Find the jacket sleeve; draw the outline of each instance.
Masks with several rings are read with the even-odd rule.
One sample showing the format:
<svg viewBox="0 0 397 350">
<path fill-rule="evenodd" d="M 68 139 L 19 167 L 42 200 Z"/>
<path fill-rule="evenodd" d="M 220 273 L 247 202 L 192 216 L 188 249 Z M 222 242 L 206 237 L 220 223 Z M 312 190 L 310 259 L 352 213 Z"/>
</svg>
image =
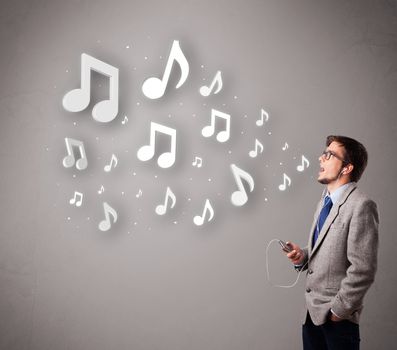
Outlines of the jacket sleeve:
<svg viewBox="0 0 397 350">
<path fill-rule="evenodd" d="M 348 266 L 345 277 L 341 282 L 340 288 L 332 304 L 331 308 L 340 318 L 348 318 L 356 311 L 362 308 L 363 300 L 365 294 L 374 280 L 377 267 L 378 233 L 378 227 L 379 221 L 376 203 L 368 199 L 359 204 L 354 208 L 352 217 L 349 226 L 347 249 Z"/>
</svg>

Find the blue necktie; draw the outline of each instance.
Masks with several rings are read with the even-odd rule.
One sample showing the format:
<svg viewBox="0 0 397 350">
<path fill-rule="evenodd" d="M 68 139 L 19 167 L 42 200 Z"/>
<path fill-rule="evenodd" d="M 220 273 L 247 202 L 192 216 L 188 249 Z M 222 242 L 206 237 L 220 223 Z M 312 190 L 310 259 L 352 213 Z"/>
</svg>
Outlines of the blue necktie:
<svg viewBox="0 0 397 350">
<path fill-rule="evenodd" d="M 320 212 L 319 218 L 318 218 L 316 227 L 315 228 L 313 239 L 313 247 L 314 247 L 325 221 L 328 216 L 331 209 L 333 205 L 331 198 L 327 195 L 324 200 L 324 204 Z"/>
</svg>

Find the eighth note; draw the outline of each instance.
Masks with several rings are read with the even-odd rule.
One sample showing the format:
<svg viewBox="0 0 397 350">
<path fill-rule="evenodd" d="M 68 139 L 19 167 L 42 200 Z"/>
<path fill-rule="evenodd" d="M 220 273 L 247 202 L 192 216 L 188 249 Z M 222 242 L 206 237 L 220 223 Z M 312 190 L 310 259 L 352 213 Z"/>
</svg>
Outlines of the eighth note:
<svg viewBox="0 0 397 350">
<path fill-rule="evenodd" d="M 260 153 L 262 153 L 264 148 L 262 143 L 257 139 L 255 139 L 255 149 L 249 152 L 249 156 L 253 158 L 257 157 L 258 153 L 258 149 L 260 149 Z"/>
<path fill-rule="evenodd" d="M 83 195 L 82 193 L 76 191 L 74 192 L 74 196 L 69 202 L 72 206 L 74 203 L 76 207 L 80 207 L 82 205 Z M 77 199 L 78 198 L 80 199 Z"/>
<path fill-rule="evenodd" d="M 117 213 L 108 203 L 104 202 L 103 204 L 105 216 L 105 220 L 101 221 L 98 226 L 98 228 L 102 231 L 108 231 L 111 227 L 110 215 L 112 215 L 113 219 L 113 223 L 116 223 L 118 217 Z"/>
<path fill-rule="evenodd" d="M 310 167 L 309 166 L 309 161 L 303 154 L 302 157 L 302 164 L 301 164 L 297 166 L 297 170 L 300 172 L 303 172 L 305 168 L 305 164 L 306 164 L 306 168 Z"/>
<path fill-rule="evenodd" d="M 205 137 L 209 137 L 213 135 L 215 131 L 215 126 L 216 122 L 215 119 L 216 117 L 224 119 L 226 121 L 226 125 L 225 130 L 218 132 L 216 139 L 220 142 L 225 142 L 229 139 L 230 135 L 230 115 L 226 113 L 213 109 L 211 111 L 211 121 L 210 125 L 206 126 L 202 129 L 202 135 Z"/>
<path fill-rule="evenodd" d="M 266 123 L 269 119 L 269 114 L 263 109 L 261 109 L 261 115 L 260 119 L 256 121 L 256 125 L 259 126 L 263 126 L 265 120 Z"/>
<path fill-rule="evenodd" d="M 117 166 L 118 162 L 118 161 L 117 157 L 113 154 L 112 153 L 110 164 L 106 165 L 104 168 L 104 169 L 106 172 L 110 172 L 112 168 L 113 162 L 114 164 L 114 169 Z"/>
<path fill-rule="evenodd" d="M 155 210 L 155 212 L 159 215 L 163 215 L 166 213 L 167 209 L 168 201 L 170 197 L 172 201 L 172 203 L 170 207 L 171 209 L 174 208 L 174 207 L 176 203 L 176 197 L 175 195 L 170 188 L 171 187 L 167 187 L 165 199 L 165 203 L 163 204 L 158 205 Z"/>
<path fill-rule="evenodd" d="M 221 71 L 217 71 L 217 72 L 210 86 L 209 87 L 205 86 L 202 86 L 199 91 L 201 95 L 206 97 L 209 96 L 213 89 L 215 85 L 216 84 L 217 84 L 217 88 L 214 92 L 214 94 L 217 94 L 222 88 L 223 84 L 222 82 Z"/>
<path fill-rule="evenodd" d="M 282 148 L 283 151 L 287 150 L 289 147 L 288 143 L 286 141 L 285 144 Z"/>
<path fill-rule="evenodd" d="M 65 138 L 65 141 L 68 154 L 63 160 L 63 165 L 67 168 L 72 167 L 75 163 L 78 170 L 83 170 L 87 168 L 88 163 L 87 159 L 83 142 L 81 141 L 69 138 Z M 79 149 L 80 154 L 81 158 L 76 161 L 73 150 L 73 146 L 77 146 Z"/>
<path fill-rule="evenodd" d="M 126 115 L 122 121 L 121 120 L 122 125 L 124 125 L 128 122 L 128 118 Z"/>
<path fill-rule="evenodd" d="M 99 191 L 98 189 L 98 194 L 102 194 L 104 191 L 105 190 L 103 184 L 100 189 Z"/>
<path fill-rule="evenodd" d="M 136 193 L 136 198 L 138 198 L 142 196 L 142 191 L 140 188 L 137 194 Z"/>
<path fill-rule="evenodd" d="M 169 168 L 174 164 L 176 155 L 176 130 L 162 125 L 151 121 L 150 134 L 150 140 L 149 145 L 142 146 L 137 153 L 138 160 L 145 161 L 152 159 L 155 153 L 156 136 L 156 132 L 168 135 L 171 137 L 171 146 L 170 152 L 163 152 L 158 158 L 157 162 L 160 167 L 165 168 Z"/>
<path fill-rule="evenodd" d="M 231 201 L 233 205 L 237 206 L 241 206 L 245 204 L 248 200 L 247 192 L 246 191 L 243 185 L 242 180 L 242 179 L 246 181 L 247 182 L 249 186 L 250 192 L 252 192 L 254 188 L 254 181 L 251 175 L 238 167 L 234 164 L 231 164 L 231 169 L 235 180 L 239 189 L 231 194 Z"/>
<path fill-rule="evenodd" d="M 183 85 L 187 78 L 189 73 L 189 66 L 188 62 L 181 49 L 178 40 L 174 40 L 172 46 L 171 50 L 166 66 L 164 74 L 162 80 L 156 77 L 152 77 L 145 80 L 142 86 L 142 90 L 145 96 L 151 99 L 157 99 L 163 96 L 165 92 L 168 81 L 170 77 L 171 71 L 174 61 L 175 61 L 179 64 L 181 71 L 181 76 L 179 81 L 177 85 L 176 84 L 176 89 Z"/>
<path fill-rule="evenodd" d="M 287 187 L 291 186 L 291 180 L 284 172 L 283 177 L 283 184 L 280 184 L 279 186 L 279 190 L 282 191 L 286 190 L 287 186 L 289 186 Z M 288 185 L 287 184 L 288 181 Z"/>
<path fill-rule="evenodd" d="M 202 158 L 196 156 L 193 162 L 192 161 L 192 165 L 198 167 L 196 168 L 200 168 L 202 165 Z"/>
<path fill-rule="evenodd" d="M 109 99 L 101 101 L 94 106 L 92 111 L 92 115 L 95 120 L 99 122 L 110 122 L 117 116 L 119 99 L 119 70 L 112 66 L 84 53 L 81 56 L 81 88 L 75 89 L 68 92 L 63 99 L 63 107 L 70 112 L 79 112 L 87 108 L 90 102 L 91 84 L 91 69 L 110 78 L 109 85 Z"/>
<path fill-rule="evenodd" d="M 207 221 L 209 222 L 213 219 L 214 215 L 214 210 L 208 198 L 205 203 L 203 211 L 202 216 L 200 216 L 198 215 L 193 218 L 193 221 L 195 225 L 199 226 L 203 225 L 207 211 L 209 213 L 209 217 Z"/>
</svg>

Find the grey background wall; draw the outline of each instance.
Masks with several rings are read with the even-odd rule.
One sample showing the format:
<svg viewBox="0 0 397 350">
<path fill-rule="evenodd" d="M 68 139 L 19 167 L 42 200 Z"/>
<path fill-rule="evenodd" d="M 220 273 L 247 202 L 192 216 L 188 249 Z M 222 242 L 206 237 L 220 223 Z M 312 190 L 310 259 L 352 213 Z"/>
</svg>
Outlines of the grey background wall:
<svg viewBox="0 0 397 350">
<path fill-rule="evenodd" d="M 369 149 L 370 161 L 360 185 L 378 204 L 381 218 L 378 274 L 374 286 L 369 290 L 361 325 L 362 349 L 387 348 L 396 342 L 397 323 L 394 302 L 396 283 L 395 263 L 396 237 L 394 233 L 396 160 L 397 12 L 396 1 L 269 1 L 148 1 L 2 1 L 0 7 L 0 153 L 1 157 L 0 248 L 0 349 L 15 349 L 301 349 L 300 318 L 303 305 L 304 275 L 293 289 L 277 289 L 266 279 L 265 248 L 273 237 L 306 244 L 314 209 L 323 188 L 316 182 L 318 158 L 328 134 L 344 134 L 361 140 Z M 90 116 L 93 105 L 107 96 L 108 78 L 93 73 L 90 107 L 79 113 L 70 113 L 61 106 L 64 94 L 80 85 L 80 58 L 83 51 L 120 69 L 120 107 L 117 119 L 101 125 Z M 155 160 L 140 162 L 135 152 L 148 142 L 150 120 L 177 129 L 177 160 L 171 169 L 159 169 Z M 180 73 L 175 65 L 164 98 L 149 101 L 140 91 L 145 78 L 163 74 L 173 40 L 178 40 L 190 65 L 190 76 L 179 90 L 174 89 Z M 221 145 L 213 138 L 203 138 L 200 131 L 209 122 L 211 107 L 231 115 L 231 140 Z M 246 171 L 255 179 L 255 188 L 242 208 L 231 205 L 230 196 L 237 188 L 229 166 L 234 163 Z M 65 136 L 84 141 L 89 166 L 84 172 L 61 166 L 66 153 Z M 291 284 L 297 276 L 276 245 L 270 246 L 270 276 L 274 283 Z M 203 98 L 198 91 L 203 84 L 209 84 L 218 69 L 222 71 L 224 87 L 219 94 Z M 119 219 L 107 232 L 98 231 L 98 223 L 104 218 L 103 201 L 117 210 Z M 162 217 L 155 214 L 155 207 L 162 202 L 168 185 L 178 198 L 175 207 Z M 201 213 L 207 197 L 215 209 L 214 219 L 200 227 L 193 224 L 193 217 Z M 255 159 L 247 156 L 257 138 L 264 144 L 264 152 Z M 68 204 L 75 190 L 85 194 L 81 208 Z M 103 170 L 114 152 L 119 160 L 118 166 L 108 173 Z M 303 154 L 311 164 L 303 173 L 295 171 Z M 263 107 L 270 115 L 263 128 L 256 125 Z M 285 172 L 293 182 L 286 191 L 278 191 Z M 191 166 L 195 155 L 204 158 L 201 169 Z M 167 138 L 162 138 L 159 147 L 167 148 Z M 281 150 L 287 141 L 289 149 Z"/>
</svg>

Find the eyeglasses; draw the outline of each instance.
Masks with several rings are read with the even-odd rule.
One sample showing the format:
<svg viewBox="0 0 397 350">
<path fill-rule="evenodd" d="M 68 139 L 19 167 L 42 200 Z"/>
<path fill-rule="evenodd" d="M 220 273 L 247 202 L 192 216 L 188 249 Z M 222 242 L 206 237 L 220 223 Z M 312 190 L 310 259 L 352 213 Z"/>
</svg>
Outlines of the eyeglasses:
<svg viewBox="0 0 397 350">
<path fill-rule="evenodd" d="M 329 160 L 331 157 L 332 156 L 340 160 L 344 163 L 348 163 L 350 162 L 346 160 L 336 154 L 332 151 L 328 150 L 329 151 L 325 150 L 321 155 L 321 157 L 323 157 L 327 160 Z"/>
</svg>

